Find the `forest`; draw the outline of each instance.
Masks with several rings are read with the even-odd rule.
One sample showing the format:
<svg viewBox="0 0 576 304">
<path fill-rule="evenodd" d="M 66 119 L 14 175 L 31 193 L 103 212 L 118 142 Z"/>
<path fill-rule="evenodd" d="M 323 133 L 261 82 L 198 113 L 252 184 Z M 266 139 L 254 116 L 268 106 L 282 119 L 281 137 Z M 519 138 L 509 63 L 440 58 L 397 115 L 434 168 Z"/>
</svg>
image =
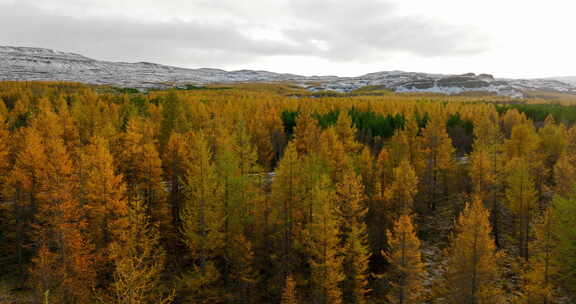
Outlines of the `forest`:
<svg viewBox="0 0 576 304">
<path fill-rule="evenodd" d="M 115 88 L 56 82 L 0 82 L 0 303 L 80 304 L 85 303 L 151 304 L 188 303 L 242 304 L 263 303 L 301 304 L 442 303 L 458 304 L 507 303 L 547 304 L 576 302 L 576 106 L 513 100 L 498 96 L 448 96 L 429 94 L 312 94 L 289 84 L 243 84 L 143 92 Z"/>
</svg>

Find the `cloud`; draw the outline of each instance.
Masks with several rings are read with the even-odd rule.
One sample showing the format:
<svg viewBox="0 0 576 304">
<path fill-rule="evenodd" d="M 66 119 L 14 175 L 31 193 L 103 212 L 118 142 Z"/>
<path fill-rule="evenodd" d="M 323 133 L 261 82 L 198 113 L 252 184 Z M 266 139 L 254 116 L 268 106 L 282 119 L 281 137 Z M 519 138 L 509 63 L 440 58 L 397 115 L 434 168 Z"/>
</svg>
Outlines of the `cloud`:
<svg viewBox="0 0 576 304">
<path fill-rule="evenodd" d="M 472 28 L 451 26 L 420 16 L 402 16 L 395 14 L 397 7 L 388 1 L 368 0 L 344 1 L 324 0 L 309 1 L 303 0 L 293 0 L 292 7 L 296 17 L 306 24 L 306 27 L 298 28 L 288 31 L 291 38 L 298 37 L 304 40 L 320 40 L 328 47 L 323 56 L 336 60 L 349 60 L 362 61 L 363 56 L 366 60 L 373 60 L 395 52 L 405 52 L 424 57 L 454 56 L 474 54 L 484 51 L 485 39 Z"/>
<path fill-rule="evenodd" d="M 396 52 L 413 54 L 424 57 L 464 55 L 484 51 L 479 46 L 483 39 L 470 33 L 469 29 L 455 28 L 419 17 L 395 15 L 395 6 L 388 1 L 368 0 L 345 1 L 325 0 L 283 0 L 271 5 L 269 1 L 250 1 L 251 5 L 238 5 L 238 1 L 225 0 L 217 5 L 205 0 L 124 1 L 115 6 L 108 0 L 82 0 L 84 11 L 74 1 L 58 0 L 58 6 L 49 6 L 54 1 L 14 1 L 0 0 L 0 44 L 44 47 L 80 53 L 98 59 L 132 61 L 148 61 L 194 67 L 222 67 L 243 62 L 256 62 L 260 59 L 278 56 L 303 56 L 320 58 L 332 61 L 346 61 L 367 62 L 376 61 Z M 181 11 L 173 9 L 174 5 L 183 7 Z M 158 16 L 152 16 L 156 4 Z"/>
</svg>

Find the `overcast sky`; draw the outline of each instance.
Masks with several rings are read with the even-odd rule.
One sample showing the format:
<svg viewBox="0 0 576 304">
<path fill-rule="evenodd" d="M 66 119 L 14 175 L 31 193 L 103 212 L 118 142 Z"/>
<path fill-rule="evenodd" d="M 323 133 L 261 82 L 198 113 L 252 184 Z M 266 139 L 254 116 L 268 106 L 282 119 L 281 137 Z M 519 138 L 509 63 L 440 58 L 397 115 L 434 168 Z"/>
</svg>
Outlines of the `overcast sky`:
<svg viewBox="0 0 576 304">
<path fill-rule="evenodd" d="M 536 77 L 576 75 L 576 40 L 573 32 L 576 27 L 575 13 L 576 5 L 567 0 L 531 1 L 527 0 L 230 0 L 0 0 L 0 45 L 43 47 L 78 53 L 95 59 L 133 62 L 146 61 L 192 68 L 206 67 L 221 68 L 228 70 L 255 69 L 311 75 L 329 75 L 354 76 L 376 71 L 397 70 L 438 73 L 491 73 L 498 77 Z"/>
</svg>

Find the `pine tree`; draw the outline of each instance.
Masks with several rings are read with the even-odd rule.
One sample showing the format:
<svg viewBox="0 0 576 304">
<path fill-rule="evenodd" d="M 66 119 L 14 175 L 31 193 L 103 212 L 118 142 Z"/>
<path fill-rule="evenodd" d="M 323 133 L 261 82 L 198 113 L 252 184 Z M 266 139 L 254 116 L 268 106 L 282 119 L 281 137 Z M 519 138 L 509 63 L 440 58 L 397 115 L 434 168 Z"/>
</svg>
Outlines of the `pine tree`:
<svg viewBox="0 0 576 304">
<path fill-rule="evenodd" d="M 478 199 L 467 205 L 457 220 L 455 229 L 456 233 L 452 238 L 450 247 L 447 252 L 447 264 L 439 290 L 439 295 L 449 303 L 457 304 L 468 303 L 502 303 L 501 292 L 499 285 L 499 274 L 497 261 L 499 257 L 490 231 L 491 229 L 488 219 L 489 213 L 482 205 L 481 200 Z"/>
<path fill-rule="evenodd" d="M 112 289 L 112 302 L 120 304 L 141 304 L 170 303 L 173 295 L 165 290 L 166 289 L 161 282 L 161 278 L 165 265 L 165 252 L 160 243 L 160 236 L 157 228 L 146 214 L 146 208 L 140 201 L 134 201 L 129 205 L 127 217 L 127 225 L 124 230 L 116 232 L 110 248 L 110 256 L 114 263 L 114 269 Z"/>
<path fill-rule="evenodd" d="M 338 284 L 343 281 L 344 277 L 342 266 L 343 259 L 340 255 L 342 251 L 339 238 L 339 224 L 337 220 L 336 208 L 333 201 L 334 197 L 333 191 L 329 189 L 330 184 L 326 176 L 315 186 L 310 197 L 314 202 L 314 213 L 313 220 L 308 226 L 309 237 L 308 245 L 310 254 L 310 258 L 312 291 L 311 300 L 314 303 L 329 304 L 337 304 L 342 303 L 342 292 Z"/>
<path fill-rule="evenodd" d="M 404 304 L 421 303 L 424 289 L 422 283 L 425 273 L 424 263 L 422 262 L 420 241 L 416 235 L 411 215 L 404 214 L 395 222 L 392 230 L 387 231 L 388 245 L 390 249 L 388 253 L 382 253 L 391 265 L 391 269 L 387 276 L 389 279 L 392 288 L 387 297 L 388 301 L 395 304 L 399 303 Z"/>
<path fill-rule="evenodd" d="M 349 171 L 344 177 L 343 181 L 337 185 L 336 200 L 337 201 L 341 218 L 341 231 L 343 243 L 344 263 L 344 270 L 345 276 L 344 285 L 344 299 L 346 303 L 363 304 L 367 302 L 367 294 L 371 291 L 368 287 L 370 249 L 368 248 L 367 229 L 365 222 L 364 222 L 367 210 L 363 205 L 365 201 L 364 191 L 360 179 L 353 171 Z"/>
</svg>

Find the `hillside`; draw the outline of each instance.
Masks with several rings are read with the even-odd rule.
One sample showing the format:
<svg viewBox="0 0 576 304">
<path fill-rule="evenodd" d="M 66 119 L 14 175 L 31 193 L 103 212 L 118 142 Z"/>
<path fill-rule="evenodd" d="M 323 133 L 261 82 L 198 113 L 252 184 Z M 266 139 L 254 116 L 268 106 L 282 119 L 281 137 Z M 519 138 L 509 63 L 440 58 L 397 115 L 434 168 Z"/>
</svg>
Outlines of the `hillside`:
<svg viewBox="0 0 576 304">
<path fill-rule="evenodd" d="M 132 63 L 101 61 L 89 58 L 82 55 L 40 48 L 0 46 L 0 80 L 33 81 L 71 81 L 101 85 L 109 85 L 128 88 L 147 89 L 160 89 L 189 84 L 202 85 L 216 83 L 259 82 L 290 82 L 298 84 L 312 91 L 324 91 L 349 92 L 365 86 L 374 86 L 399 92 L 426 92 L 448 94 L 457 94 L 467 92 L 484 92 L 517 98 L 525 97 L 525 90 L 576 94 L 576 84 L 568 80 L 546 79 L 498 79 L 489 74 L 475 74 L 451 75 L 396 71 L 382 71 L 355 77 L 321 76 L 308 76 L 249 70 L 228 71 L 208 68 L 190 69 L 145 62 Z"/>
</svg>

